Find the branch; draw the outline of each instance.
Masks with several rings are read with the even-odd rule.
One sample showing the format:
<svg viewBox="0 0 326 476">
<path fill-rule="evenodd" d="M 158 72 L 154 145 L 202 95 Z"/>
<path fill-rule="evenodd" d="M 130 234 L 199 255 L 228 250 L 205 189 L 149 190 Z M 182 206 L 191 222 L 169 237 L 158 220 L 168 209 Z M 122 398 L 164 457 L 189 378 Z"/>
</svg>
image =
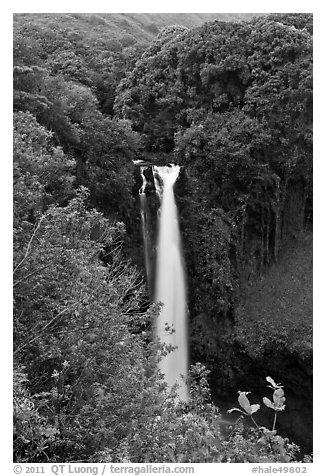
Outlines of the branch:
<svg viewBox="0 0 326 476">
<path fill-rule="evenodd" d="M 38 229 L 39 228 L 44 217 L 44 215 L 43 215 L 35 228 L 29 241 L 27 247 L 25 255 L 22 260 L 18 263 L 18 265 L 14 268 L 13 273 L 14 274 L 17 270 L 23 263 L 26 259 L 29 253 L 31 246 L 33 240 Z"/>
<path fill-rule="evenodd" d="M 44 266 L 39 269 L 36 270 L 30 273 L 19 280 L 15 282 L 14 281 L 13 287 L 15 287 L 16 286 L 30 277 L 36 274 L 45 269 L 53 264 L 52 262 Z"/>
<path fill-rule="evenodd" d="M 59 317 L 66 312 L 71 310 L 70 308 L 66 308 L 61 311 L 44 326 L 32 339 L 27 342 L 26 342 L 16 349 L 13 353 L 13 355 L 17 354 L 19 352 L 28 345 L 29 345 L 35 341 L 47 327 L 48 327 Z M 35 328 L 31 330 L 31 333 L 34 333 L 33 332 Z"/>
</svg>

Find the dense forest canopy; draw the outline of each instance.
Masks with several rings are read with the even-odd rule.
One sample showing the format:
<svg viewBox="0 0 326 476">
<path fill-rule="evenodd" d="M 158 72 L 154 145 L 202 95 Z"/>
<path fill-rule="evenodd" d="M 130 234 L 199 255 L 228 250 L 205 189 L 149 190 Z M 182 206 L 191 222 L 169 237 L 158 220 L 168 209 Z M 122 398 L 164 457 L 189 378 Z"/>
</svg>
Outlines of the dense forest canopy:
<svg viewBox="0 0 326 476">
<path fill-rule="evenodd" d="M 266 368 L 295 392 L 290 375 L 283 376 L 289 357 L 302 363 L 300 376 L 311 389 L 311 294 L 309 285 L 312 212 L 312 14 L 235 15 L 231 14 L 18 14 L 14 15 L 14 357 L 14 456 L 17 461 L 99 461 L 164 462 L 289 461 L 297 458 L 297 447 L 275 434 L 264 435 L 267 443 L 256 445 L 259 435 L 237 426 L 227 439 L 222 434 L 219 411 L 210 398 L 211 389 L 227 392 L 239 383 L 236 376 L 249 364 Z M 132 161 L 141 158 L 159 165 L 177 161 L 183 172 L 175 187 L 187 269 L 191 342 L 191 401 L 187 406 L 171 397 L 156 370 L 156 361 L 169 350 L 152 339 L 151 328 L 159 309 L 150 303 L 144 280 L 141 245 L 138 194 L 140 176 Z M 247 299 L 249 284 L 265 279 L 259 288 Z M 290 312 L 291 301 L 301 295 L 304 303 Z M 298 264 L 306 272 L 304 281 L 293 270 Z M 153 186 L 149 182 L 149 195 L 152 189 L 153 219 L 156 212 Z M 291 278 L 286 286 L 279 276 L 280 271 Z M 269 356 L 272 348 L 278 353 L 273 364 Z M 207 365 L 218 383 L 214 383 L 203 364 Z M 268 289 L 278 292 L 277 300 Z M 287 259 L 286 271 L 280 266 Z"/>
</svg>

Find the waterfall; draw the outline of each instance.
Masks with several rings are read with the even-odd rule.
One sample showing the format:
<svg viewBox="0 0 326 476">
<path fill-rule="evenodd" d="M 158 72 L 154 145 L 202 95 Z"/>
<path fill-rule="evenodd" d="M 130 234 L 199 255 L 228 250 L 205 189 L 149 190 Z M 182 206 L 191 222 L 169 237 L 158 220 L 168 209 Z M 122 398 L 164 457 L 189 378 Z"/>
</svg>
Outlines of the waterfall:
<svg viewBox="0 0 326 476">
<path fill-rule="evenodd" d="M 152 253 L 151 239 L 148 224 L 148 211 L 147 198 L 145 193 L 147 182 L 146 178 L 144 173 L 145 167 L 141 167 L 142 186 L 139 191 L 140 198 L 141 216 L 142 232 L 144 248 L 145 260 L 145 265 L 147 281 L 149 296 L 152 297 L 152 261 L 151 257 Z"/>
<path fill-rule="evenodd" d="M 158 240 L 156 264 L 155 295 L 155 301 L 163 303 L 155 329 L 155 334 L 161 341 L 176 348 L 162 359 L 159 364 L 159 368 L 164 375 L 169 388 L 177 382 L 179 386 L 178 393 L 180 399 L 188 401 L 188 390 L 186 382 L 179 375 L 184 375 L 187 379 L 188 367 L 188 338 L 186 292 L 185 279 L 182 254 L 181 239 L 179 228 L 177 209 L 175 201 L 173 187 L 179 175 L 180 166 L 154 166 L 153 171 L 156 190 L 160 200 L 160 205 L 158 225 Z"/>
</svg>

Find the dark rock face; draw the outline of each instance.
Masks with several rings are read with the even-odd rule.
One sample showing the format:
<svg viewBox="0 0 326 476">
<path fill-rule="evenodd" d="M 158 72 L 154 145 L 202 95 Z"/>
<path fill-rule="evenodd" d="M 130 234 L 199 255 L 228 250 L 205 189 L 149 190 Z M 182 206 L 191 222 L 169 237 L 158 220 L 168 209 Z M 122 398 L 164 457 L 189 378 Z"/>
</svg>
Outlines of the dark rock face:
<svg viewBox="0 0 326 476">
<path fill-rule="evenodd" d="M 194 319 L 193 346 L 196 350 L 192 360 L 205 360 L 211 371 L 211 385 L 214 401 L 226 417 L 235 420 L 239 415 L 227 415 L 227 410 L 238 405 L 237 399 L 239 390 L 250 392 L 250 401 L 261 405 L 256 419 L 258 424 L 271 429 L 274 416 L 273 411 L 265 406 L 262 401 L 263 396 L 272 399 L 272 390 L 267 387 L 266 377 L 270 376 L 285 387 L 286 409 L 278 414 L 276 428 L 278 432 L 300 446 L 303 454 L 312 453 L 313 413 L 313 393 L 312 310 L 312 234 L 306 233 L 300 240 L 292 241 L 287 250 L 282 253 L 279 262 L 274 264 L 262 277 L 256 278 L 256 282 L 244 292 L 233 313 L 213 321 L 203 314 Z"/>
</svg>

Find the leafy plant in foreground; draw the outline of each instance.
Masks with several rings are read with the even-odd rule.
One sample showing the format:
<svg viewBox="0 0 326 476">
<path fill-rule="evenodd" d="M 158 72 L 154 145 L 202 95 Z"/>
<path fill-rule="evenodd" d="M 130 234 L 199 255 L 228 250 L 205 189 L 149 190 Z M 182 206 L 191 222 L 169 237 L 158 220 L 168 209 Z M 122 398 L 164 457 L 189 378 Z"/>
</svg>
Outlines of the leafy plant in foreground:
<svg viewBox="0 0 326 476">
<path fill-rule="evenodd" d="M 285 410 L 285 403 L 286 399 L 284 393 L 283 387 L 280 383 L 276 384 L 274 380 L 269 376 L 265 379 L 270 385 L 267 386 L 273 390 L 273 401 L 266 397 L 263 397 L 263 403 L 274 411 L 274 418 L 272 430 L 259 426 L 252 415 L 260 409 L 260 404 L 251 404 L 247 396 L 250 392 L 239 391 L 238 401 L 241 408 L 233 408 L 227 411 L 230 413 L 236 411 L 250 418 L 254 424 L 255 429 L 252 433 L 252 438 L 256 438 L 256 443 L 258 447 L 265 447 L 272 455 L 264 456 L 262 461 L 275 461 L 274 459 L 270 460 L 270 456 L 276 456 L 276 461 L 289 462 L 298 450 L 297 446 L 293 444 L 289 444 L 288 439 L 280 437 L 275 429 L 277 416 L 278 412 Z"/>
<path fill-rule="evenodd" d="M 274 431 L 277 417 L 277 413 L 285 409 L 285 399 L 283 387 L 281 384 L 276 384 L 272 378 L 268 376 L 266 379 L 270 384 L 268 387 L 274 389 L 273 396 L 273 403 L 269 398 L 265 397 L 263 399 L 263 403 L 269 408 L 274 409 L 274 419 L 272 431 Z M 228 413 L 235 411 L 239 412 L 250 417 L 256 427 L 256 428 L 260 428 L 257 424 L 252 415 L 260 409 L 260 405 L 258 404 L 251 405 L 249 400 L 247 396 L 250 392 L 239 391 L 238 401 L 242 409 L 236 408 L 229 409 Z"/>
</svg>

